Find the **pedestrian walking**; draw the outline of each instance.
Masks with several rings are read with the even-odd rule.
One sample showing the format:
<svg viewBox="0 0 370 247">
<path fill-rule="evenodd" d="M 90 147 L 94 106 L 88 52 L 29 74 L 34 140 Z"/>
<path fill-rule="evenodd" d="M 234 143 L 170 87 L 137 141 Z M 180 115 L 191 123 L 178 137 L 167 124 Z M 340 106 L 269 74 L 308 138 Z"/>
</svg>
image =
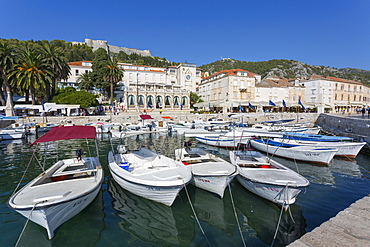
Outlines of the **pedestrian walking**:
<svg viewBox="0 0 370 247">
<path fill-rule="evenodd" d="M 364 118 L 366 111 L 364 106 L 361 111 L 362 113 L 362 118 Z"/>
</svg>

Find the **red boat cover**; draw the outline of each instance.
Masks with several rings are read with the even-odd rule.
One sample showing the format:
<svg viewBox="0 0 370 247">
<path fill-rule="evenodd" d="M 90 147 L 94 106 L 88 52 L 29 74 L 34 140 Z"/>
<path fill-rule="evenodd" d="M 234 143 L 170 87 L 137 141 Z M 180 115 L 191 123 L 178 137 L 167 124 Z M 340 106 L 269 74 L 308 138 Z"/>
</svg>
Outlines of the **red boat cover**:
<svg viewBox="0 0 370 247">
<path fill-rule="evenodd" d="M 45 134 L 29 145 L 32 146 L 37 143 L 55 141 L 59 140 L 78 139 L 95 139 L 96 135 L 96 130 L 94 126 L 58 126 L 53 128 Z"/>
<path fill-rule="evenodd" d="M 150 119 L 154 119 L 149 115 L 140 115 L 140 118 L 143 120 Z"/>
</svg>

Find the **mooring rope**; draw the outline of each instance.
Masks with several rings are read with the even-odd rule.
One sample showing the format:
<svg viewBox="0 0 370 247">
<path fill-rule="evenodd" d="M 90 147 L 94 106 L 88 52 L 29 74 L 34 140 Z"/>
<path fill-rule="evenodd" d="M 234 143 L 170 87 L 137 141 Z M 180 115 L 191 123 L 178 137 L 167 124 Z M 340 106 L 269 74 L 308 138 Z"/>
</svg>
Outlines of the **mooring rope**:
<svg viewBox="0 0 370 247">
<path fill-rule="evenodd" d="M 33 153 L 29 162 L 26 167 L 25 171 L 24 171 L 22 176 L 19 182 L 16 187 L 11 196 L 13 196 L 18 189 L 21 183 L 24 178 L 26 173 L 28 170 L 32 160 L 32 157 L 34 157 L 35 151 L 34 149 L 33 152 Z M 36 159 L 37 161 L 37 158 Z"/>
<path fill-rule="evenodd" d="M 237 215 L 235 207 L 234 202 L 232 195 L 230 184 L 228 184 L 228 186 L 230 194 L 232 204 L 234 213 L 238 228 L 240 234 L 242 239 L 243 245 L 245 247 L 246 247 L 246 245 L 242 232 L 239 221 Z"/>
<path fill-rule="evenodd" d="M 184 186 L 186 193 L 188 199 L 192 210 L 195 218 L 199 227 L 207 242 L 209 246 L 212 246 L 207 237 L 200 223 L 194 208 L 191 201 L 186 185 L 183 179 L 182 178 Z"/>
<path fill-rule="evenodd" d="M 34 210 L 37 204 L 47 202 L 45 201 L 40 201 L 42 202 L 38 202 L 35 204 L 34 205 L 31 211 L 29 216 L 26 221 L 22 230 L 19 236 L 15 245 L 15 247 L 17 247 L 22 236 L 29 221 L 32 215 L 32 213 Z"/>
<path fill-rule="evenodd" d="M 288 205 L 288 210 L 289 208 L 289 203 L 285 203 L 287 202 L 287 197 L 288 197 L 287 193 L 288 191 L 288 187 L 289 183 L 287 183 L 285 188 L 284 195 L 284 201 L 282 205 L 278 221 L 277 225 L 273 239 L 272 244 L 271 242 L 271 247 L 273 246 L 276 239 L 277 235 L 281 220 L 284 209 L 284 206 L 287 205 Z"/>
</svg>

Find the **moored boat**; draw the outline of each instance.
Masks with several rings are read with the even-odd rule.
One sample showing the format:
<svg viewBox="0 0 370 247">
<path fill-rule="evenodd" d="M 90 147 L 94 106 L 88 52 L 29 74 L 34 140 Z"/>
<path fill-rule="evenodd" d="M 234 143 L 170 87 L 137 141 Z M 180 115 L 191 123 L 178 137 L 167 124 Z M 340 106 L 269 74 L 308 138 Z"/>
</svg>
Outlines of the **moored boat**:
<svg viewBox="0 0 370 247">
<path fill-rule="evenodd" d="M 294 139 L 276 138 L 275 137 L 274 141 L 278 141 L 287 144 L 299 145 L 304 146 L 310 146 L 318 148 L 333 148 L 338 150 L 335 156 L 340 156 L 350 158 L 355 158 L 361 150 L 366 144 L 366 142 L 356 142 L 324 141 L 314 141 Z"/>
<path fill-rule="evenodd" d="M 175 158 L 182 162 L 190 168 L 194 177 L 192 183 L 197 187 L 208 191 L 216 194 L 223 198 L 224 193 L 225 189 L 230 183 L 237 174 L 237 170 L 235 166 L 219 157 L 215 155 L 208 152 L 201 148 L 190 148 L 189 145 L 187 147 L 175 150 Z"/>
<path fill-rule="evenodd" d="M 299 174 L 277 162 L 256 151 L 244 150 L 237 150 L 235 151 L 230 151 L 230 159 L 233 164 L 238 167 L 239 172 L 236 178 L 246 189 L 264 198 L 282 206 L 285 210 L 291 204 L 295 202 L 297 197 L 301 190 L 309 186 L 309 181 Z"/>
<path fill-rule="evenodd" d="M 247 137 L 237 137 L 227 136 L 223 136 L 219 135 L 221 136 L 200 136 L 196 137 L 196 140 L 202 143 L 212 146 L 230 148 L 234 148 L 238 146 L 240 142 L 240 144 L 246 144 L 248 143 L 251 136 Z"/>
<path fill-rule="evenodd" d="M 192 174 L 189 168 L 179 161 L 174 160 L 143 147 L 136 151 L 126 153 L 125 146 L 119 145 L 117 154 L 114 154 L 111 150 L 108 154 L 108 162 L 109 168 L 114 180 L 123 188 L 137 195 L 166 205 L 171 206 L 182 188 L 192 180 Z"/>
<path fill-rule="evenodd" d="M 49 239 L 53 238 L 57 228 L 84 209 L 96 197 L 100 190 L 103 179 L 103 170 L 99 161 L 98 157 L 83 157 L 80 151 L 76 158 L 72 158 L 60 160 L 10 197 L 8 201 L 8 206 L 32 221 L 44 227 L 47 231 Z M 95 139 L 96 134 L 94 127 L 82 126 L 63 126 L 54 128 L 31 144 L 31 146 L 37 143 L 71 139 Z"/>
<path fill-rule="evenodd" d="M 339 149 L 329 148 L 324 148 L 308 146 L 304 146 L 289 144 L 284 143 L 266 139 L 251 139 L 250 144 L 255 148 L 263 152 L 286 158 L 298 160 L 303 161 L 319 163 L 324 164 L 329 164 Z"/>
</svg>

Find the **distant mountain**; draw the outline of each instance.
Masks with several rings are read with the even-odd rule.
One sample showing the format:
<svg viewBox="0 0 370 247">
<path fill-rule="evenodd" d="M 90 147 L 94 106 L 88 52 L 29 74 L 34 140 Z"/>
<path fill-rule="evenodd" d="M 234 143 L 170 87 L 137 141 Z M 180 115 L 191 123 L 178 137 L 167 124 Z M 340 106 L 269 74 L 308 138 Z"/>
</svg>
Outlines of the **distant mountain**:
<svg viewBox="0 0 370 247">
<path fill-rule="evenodd" d="M 348 68 L 340 69 L 324 66 L 309 65 L 299 61 L 282 59 L 257 62 L 249 62 L 230 59 L 221 59 L 223 60 L 216 61 L 212 63 L 200 66 L 203 72 L 209 72 L 210 75 L 217 71 L 233 69 L 243 69 L 253 73 L 259 74 L 263 77 L 268 76 L 276 76 L 288 78 L 307 78 L 314 74 L 334 77 L 358 81 L 370 85 L 370 70 L 365 70 Z"/>
</svg>

